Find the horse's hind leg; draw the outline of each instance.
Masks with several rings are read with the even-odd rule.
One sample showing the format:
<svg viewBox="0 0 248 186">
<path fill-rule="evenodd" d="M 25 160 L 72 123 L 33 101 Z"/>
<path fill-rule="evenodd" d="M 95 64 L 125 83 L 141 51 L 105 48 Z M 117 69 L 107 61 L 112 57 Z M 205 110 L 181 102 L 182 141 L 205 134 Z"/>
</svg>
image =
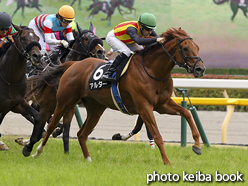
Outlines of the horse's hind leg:
<svg viewBox="0 0 248 186">
<path fill-rule="evenodd" d="M 64 153 L 69 153 L 69 136 L 71 121 L 73 116 L 75 112 L 75 107 L 72 109 L 68 111 L 70 112 L 66 112 L 68 113 L 63 117 L 63 129 L 64 127 L 63 135 L 64 151 Z"/>
<path fill-rule="evenodd" d="M 102 105 L 93 99 L 88 99 L 87 101 L 85 100 L 84 99 L 83 103 L 87 111 L 87 117 L 85 121 L 83 126 L 80 129 L 77 134 L 79 142 L 85 158 L 87 161 L 91 161 L 86 143 L 88 136 L 91 132 L 98 122 L 102 114 L 106 108 L 106 107 Z"/>
</svg>

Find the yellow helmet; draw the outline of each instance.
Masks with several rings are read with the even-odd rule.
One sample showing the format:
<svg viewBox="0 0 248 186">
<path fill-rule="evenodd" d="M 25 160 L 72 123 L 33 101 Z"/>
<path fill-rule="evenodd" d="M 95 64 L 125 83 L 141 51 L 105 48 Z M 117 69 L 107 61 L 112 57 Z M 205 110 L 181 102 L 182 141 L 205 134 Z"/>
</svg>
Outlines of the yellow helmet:
<svg viewBox="0 0 248 186">
<path fill-rule="evenodd" d="M 75 14 L 74 10 L 71 6 L 67 5 L 63 5 L 59 10 L 59 12 L 58 12 L 60 16 L 64 19 L 69 21 L 73 21 L 75 18 L 74 19 Z"/>
</svg>

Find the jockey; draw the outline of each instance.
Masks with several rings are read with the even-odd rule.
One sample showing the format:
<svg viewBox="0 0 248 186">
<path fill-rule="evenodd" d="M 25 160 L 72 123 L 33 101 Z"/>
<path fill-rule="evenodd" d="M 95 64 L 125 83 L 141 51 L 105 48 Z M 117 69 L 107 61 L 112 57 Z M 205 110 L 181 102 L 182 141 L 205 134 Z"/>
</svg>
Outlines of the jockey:
<svg viewBox="0 0 248 186">
<path fill-rule="evenodd" d="M 36 17 L 30 21 L 29 26 L 31 28 L 33 28 L 34 32 L 39 36 L 40 40 L 39 40 L 41 47 L 41 53 L 44 54 L 46 53 L 46 47 L 45 42 L 49 45 L 53 45 L 62 44 L 66 49 L 70 43 L 66 42 L 69 41 L 74 40 L 74 35 L 73 37 L 71 22 L 75 19 L 74 16 L 75 15 L 74 10 L 71 6 L 67 5 L 63 5 L 59 10 L 57 14 L 43 14 Z M 65 30 L 67 41 L 63 40 L 57 40 L 52 32 L 63 31 L 61 30 Z"/>
<path fill-rule="evenodd" d="M 116 52 L 120 53 L 115 59 L 107 71 L 105 72 L 101 78 L 102 81 L 113 81 L 117 79 L 111 77 L 114 72 L 115 72 L 117 67 L 122 61 L 130 56 L 134 51 L 143 49 L 143 45 L 147 45 L 158 42 L 161 43 L 165 42 L 163 37 L 158 37 L 155 31 L 154 30 L 156 27 L 156 20 L 155 16 L 151 13 L 145 13 L 140 16 L 140 17 L 138 21 L 129 21 L 121 23 L 108 33 L 106 39 L 107 44 L 110 46 L 113 51 L 118 51 Z M 150 36 L 154 36 L 154 38 L 147 38 Z"/>
<path fill-rule="evenodd" d="M 7 36 L 15 34 L 17 32 L 13 26 L 12 25 L 12 17 L 6 12 L 0 12 L 0 40 L 3 38 L 4 38 L 2 42 L 4 42 L 4 41 Z M 0 42 L 1 44 L 2 46 L 2 43 Z"/>
<path fill-rule="evenodd" d="M 58 40 L 64 40 L 68 41 L 66 37 L 65 30 L 61 30 L 63 31 L 58 31 L 53 33 L 54 37 Z M 55 48 L 59 45 L 49 45 L 49 47 L 47 43 L 45 43 L 46 45 L 46 50 L 49 54 L 50 51 L 53 51 L 57 49 Z M 71 22 L 72 30 L 76 30 L 76 23 L 73 21 Z"/>
</svg>

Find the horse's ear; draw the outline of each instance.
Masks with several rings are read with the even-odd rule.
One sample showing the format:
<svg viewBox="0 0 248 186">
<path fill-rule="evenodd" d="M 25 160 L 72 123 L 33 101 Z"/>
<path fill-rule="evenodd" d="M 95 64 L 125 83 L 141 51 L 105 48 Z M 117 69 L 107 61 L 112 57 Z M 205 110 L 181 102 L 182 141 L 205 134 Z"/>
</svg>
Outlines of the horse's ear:
<svg viewBox="0 0 248 186">
<path fill-rule="evenodd" d="M 77 28 L 79 32 L 80 37 L 81 36 L 83 32 L 82 28 L 81 28 L 77 22 L 76 21 Z"/>
<path fill-rule="evenodd" d="M 91 21 L 90 24 L 89 30 L 92 32 L 93 32 L 93 25 Z"/>
<path fill-rule="evenodd" d="M 182 27 L 179 27 L 179 31 L 181 28 Z"/>
<path fill-rule="evenodd" d="M 21 27 L 13 24 L 12 22 L 12 24 L 16 31 L 20 31 L 21 29 Z"/>
</svg>

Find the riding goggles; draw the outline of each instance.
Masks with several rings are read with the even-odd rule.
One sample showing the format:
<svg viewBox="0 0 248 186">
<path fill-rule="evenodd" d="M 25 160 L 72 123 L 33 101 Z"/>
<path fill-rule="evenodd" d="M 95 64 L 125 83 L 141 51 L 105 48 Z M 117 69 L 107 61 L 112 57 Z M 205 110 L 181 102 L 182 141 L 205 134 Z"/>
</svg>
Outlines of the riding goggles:
<svg viewBox="0 0 248 186">
<path fill-rule="evenodd" d="M 144 29 L 149 32 L 153 30 L 153 29 L 148 28 L 144 26 L 143 27 Z"/>
<path fill-rule="evenodd" d="M 66 20 L 62 18 L 61 21 L 62 22 L 66 24 L 71 23 L 73 21 Z"/>
<path fill-rule="evenodd" d="M 0 27 L 0 31 L 7 31 L 11 28 L 8 28 Z"/>
</svg>

